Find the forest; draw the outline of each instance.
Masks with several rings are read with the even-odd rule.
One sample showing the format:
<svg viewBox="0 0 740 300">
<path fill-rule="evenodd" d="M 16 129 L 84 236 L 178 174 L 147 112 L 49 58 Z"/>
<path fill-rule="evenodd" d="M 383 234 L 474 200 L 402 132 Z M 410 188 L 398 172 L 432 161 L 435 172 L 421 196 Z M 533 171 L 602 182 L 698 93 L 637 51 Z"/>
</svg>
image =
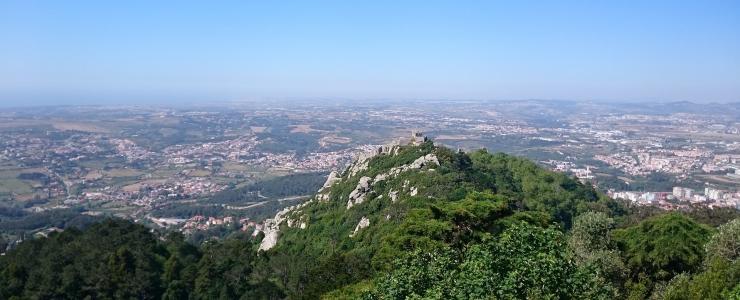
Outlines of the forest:
<svg viewBox="0 0 740 300">
<path fill-rule="evenodd" d="M 358 172 L 344 171 L 340 180 L 332 185 L 325 201 L 312 201 L 288 217 L 306 224 L 305 228 L 283 224 L 277 245 L 266 251 L 256 251 L 263 235 L 233 235 L 225 239 L 193 244 L 177 233 L 160 233 L 128 221 L 112 219 L 26 241 L 0 258 L 0 299 L 370 299 L 740 299 L 740 220 L 735 209 L 698 210 L 669 212 L 614 200 L 573 178 L 541 168 L 529 160 L 500 153 L 454 151 L 428 142 L 415 146 L 402 146 L 394 151 L 371 158 Z M 364 201 L 348 208 L 347 201 L 363 177 L 374 178 Z M 410 165 L 419 158 L 432 155 L 438 162 L 390 175 L 392 169 Z M 360 220 L 367 220 L 368 226 L 359 227 Z"/>
</svg>

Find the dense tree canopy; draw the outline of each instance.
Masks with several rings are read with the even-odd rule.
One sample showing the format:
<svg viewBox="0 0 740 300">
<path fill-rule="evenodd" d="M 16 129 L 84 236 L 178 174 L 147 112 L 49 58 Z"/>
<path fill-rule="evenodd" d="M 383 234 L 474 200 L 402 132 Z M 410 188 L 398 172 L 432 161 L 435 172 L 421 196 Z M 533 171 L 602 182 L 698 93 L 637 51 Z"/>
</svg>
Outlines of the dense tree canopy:
<svg viewBox="0 0 740 300">
<path fill-rule="evenodd" d="M 83 299 L 87 297 L 95 299 L 181 299 L 188 294 L 197 299 L 230 299 L 245 295 L 261 298 L 279 299 L 283 295 L 271 282 L 250 282 L 250 269 L 257 255 L 250 241 L 239 239 L 232 239 L 222 244 L 208 245 L 202 251 L 184 242 L 180 235 L 170 235 L 164 243 L 143 226 L 122 220 L 108 220 L 81 231 L 72 229 L 52 234 L 47 238 L 23 242 L 14 250 L 0 258 L 0 299 L 11 299 L 15 297 L 26 299 Z"/>
<path fill-rule="evenodd" d="M 496 238 L 488 237 L 463 252 L 445 248 L 431 252 L 418 250 L 396 261 L 393 270 L 387 275 L 379 277 L 373 291 L 368 294 L 368 298 L 387 299 L 483 299 L 493 297 L 507 299 L 563 299 L 567 298 L 596 299 L 611 299 L 614 292 L 609 286 L 597 281 L 596 274 L 586 268 L 580 268 L 569 259 L 564 236 L 559 230 L 521 223 L 517 223 L 510 226 Z"/>
<path fill-rule="evenodd" d="M 706 253 L 702 271 L 695 274 L 683 273 L 677 276 L 670 281 L 664 293 L 665 299 L 740 299 L 740 255 L 738 251 L 740 247 L 740 219 L 736 219 L 719 227 L 706 245 Z"/>
<path fill-rule="evenodd" d="M 647 274 L 652 274 L 654 279 L 669 279 L 679 273 L 695 271 L 700 266 L 704 257 L 704 245 L 712 234 L 711 229 L 677 213 L 670 213 L 651 218 L 633 227 L 616 231 L 615 235 L 625 255 L 628 265 L 636 272 Z"/>
</svg>

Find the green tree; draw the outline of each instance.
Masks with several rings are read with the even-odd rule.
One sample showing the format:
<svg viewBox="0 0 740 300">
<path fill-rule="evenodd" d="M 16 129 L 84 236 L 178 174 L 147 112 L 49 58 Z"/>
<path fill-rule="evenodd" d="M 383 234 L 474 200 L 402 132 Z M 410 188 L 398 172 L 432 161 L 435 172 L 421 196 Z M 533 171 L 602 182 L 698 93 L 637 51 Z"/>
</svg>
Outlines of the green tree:
<svg viewBox="0 0 740 300">
<path fill-rule="evenodd" d="M 694 274 L 682 273 L 673 278 L 666 287 L 665 299 L 732 299 L 734 293 L 740 283 L 740 262 L 738 254 L 740 247 L 740 219 L 735 219 L 719 227 L 717 232 L 711 238 L 706 245 L 706 257 L 704 261 L 702 272 Z"/>
<path fill-rule="evenodd" d="M 4 253 L 8 245 L 8 243 L 2 235 L 1 233 L 0 236 L 0 253 Z"/>
<path fill-rule="evenodd" d="M 653 274 L 655 279 L 669 279 L 680 273 L 694 271 L 700 266 L 704 256 L 704 246 L 712 232 L 707 226 L 699 224 L 679 213 L 669 213 L 648 219 L 635 226 L 614 231 L 614 235 L 627 260 L 627 264 L 634 274 L 642 273 Z"/>
<path fill-rule="evenodd" d="M 568 238 L 568 244 L 570 251 L 572 251 L 575 262 L 580 266 L 594 269 L 604 281 L 611 282 L 613 287 L 620 287 L 625 279 L 627 271 L 626 267 L 620 256 L 620 251 L 616 248 L 616 244 L 611 237 L 611 231 L 614 229 L 615 221 L 604 213 L 598 212 L 588 212 L 578 216 L 574 221 L 574 224 Z"/>
<path fill-rule="evenodd" d="M 392 271 L 377 280 L 373 291 L 368 293 L 367 297 L 381 299 L 487 299 L 491 298 L 518 299 L 530 298 L 537 299 L 608 299 L 614 296 L 612 289 L 599 283 L 592 270 L 576 266 L 567 256 L 565 239 L 562 233 L 554 229 L 546 229 L 521 222 L 506 229 L 500 236 L 487 238 L 481 243 L 475 243 L 462 253 L 449 248 L 427 252 L 419 250 L 397 261 Z"/>
<path fill-rule="evenodd" d="M 450 278 L 458 274 L 454 269 L 458 263 L 454 252 L 450 249 L 439 249 L 431 252 L 419 250 L 396 261 L 394 271 L 381 279 L 376 283 L 374 291 L 366 296 L 368 297 L 382 299 L 413 299 L 424 298 L 443 299 L 448 295 L 445 291 L 440 289 L 445 285 L 439 283 L 450 283 Z"/>
<path fill-rule="evenodd" d="M 712 237 L 706 245 L 707 258 L 711 261 L 712 259 L 717 258 L 733 262 L 737 260 L 740 256 L 740 218 L 737 218 L 719 227 L 717 233 L 712 236 Z"/>
<path fill-rule="evenodd" d="M 705 255 L 704 246 L 712 233 L 712 229 L 704 225 L 696 223 L 691 219 L 679 213 L 667 213 L 647 219 L 634 226 L 613 231 L 613 236 L 621 249 L 630 272 L 630 278 L 625 285 L 629 298 L 644 298 L 650 295 L 656 282 L 667 281 L 679 274 L 697 271 L 701 266 Z"/>
<path fill-rule="evenodd" d="M 122 220 L 107 220 L 91 226 L 83 231 L 68 229 L 61 233 L 54 233 L 45 238 L 24 241 L 15 249 L 0 257 L 0 298 L 16 297 L 31 298 L 78 299 L 88 297 L 94 298 L 131 297 L 142 299 L 159 298 L 162 291 L 162 261 L 167 252 L 146 227 Z"/>
<path fill-rule="evenodd" d="M 271 282 L 251 277 L 257 253 L 251 241 L 233 238 L 220 243 L 210 243 L 204 246 L 202 257 L 198 264 L 198 269 L 193 298 L 198 299 L 235 299 L 245 297 L 249 299 L 276 299 L 284 296 Z"/>
</svg>

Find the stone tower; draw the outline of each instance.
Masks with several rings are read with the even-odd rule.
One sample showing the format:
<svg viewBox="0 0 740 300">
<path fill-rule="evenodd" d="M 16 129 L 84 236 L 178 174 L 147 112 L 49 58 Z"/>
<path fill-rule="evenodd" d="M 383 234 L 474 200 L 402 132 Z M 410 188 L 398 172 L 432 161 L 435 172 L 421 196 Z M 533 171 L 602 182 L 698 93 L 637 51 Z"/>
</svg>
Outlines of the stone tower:
<svg viewBox="0 0 740 300">
<path fill-rule="evenodd" d="M 415 130 L 412 131 L 411 140 L 411 144 L 415 145 L 419 145 L 427 141 L 427 138 L 422 132 Z"/>
</svg>

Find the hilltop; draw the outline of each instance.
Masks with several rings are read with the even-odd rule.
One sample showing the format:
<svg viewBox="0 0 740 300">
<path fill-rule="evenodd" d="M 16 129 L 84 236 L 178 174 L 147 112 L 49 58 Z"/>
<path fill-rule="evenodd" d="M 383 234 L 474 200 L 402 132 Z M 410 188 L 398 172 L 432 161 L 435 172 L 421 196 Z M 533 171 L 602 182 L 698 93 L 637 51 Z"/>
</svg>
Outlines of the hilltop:
<svg viewBox="0 0 740 300">
<path fill-rule="evenodd" d="M 610 200 L 592 188 L 564 175 L 546 170 L 525 159 L 499 153 L 492 154 L 484 150 L 467 153 L 433 145 L 432 141 L 420 141 L 412 144 L 382 146 L 367 154 L 361 156 L 343 172 L 331 174 L 325 184 L 311 200 L 282 211 L 266 222 L 260 249 L 276 254 L 299 257 L 319 263 L 336 264 L 336 258 L 352 264 L 348 281 L 317 287 L 317 291 L 301 291 L 302 293 L 321 292 L 357 280 L 370 278 L 375 273 L 389 270 L 394 260 L 411 251 L 451 248 L 462 249 L 502 233 L 512 224 L 524 223 L 561 230 L 571 228 L 575 215 L 590 210 L 609 211 Z M 364 274 L 356 274 L 354 270 L 366 270 Z M 307 278 L 309 288 L 315 278 Z"/>
<path fill-rule="evenodd" d="M 352 248 L 377 234 L 385 232 L 384 227 L 400 225 L 413 210 L 460 202 L 472 195 L 491 198 L 500 208 L 502 216 L 536 215 L 543 224 L 552 223 L 566 229 L 571 226 L 573 217 L 579 213 L 591 209 L 606 209 L 609 199 L 592 188 L 564 175 L 546 170 L 525 159 L 499 153 L 492 154 L 484 150 L 468 153 L 435 146 L 430 140 L 416 144 L 383 146 L 361 156 L 343 172 L 330 174 L 325 184 L 312 199 L 300 205 L 287 208 L 268 221 L 265 230 L 266 238 L 262 240 L 261 249 L 266 250 L 278 244 L 290 243 L 293 238 L 317 235 L 314 241 L 332 237 L 339 237 L 334 241 L 343 248 Z M 282 235 L 285 242 L 278 243 L 277 235 Z"/>
</svg>

